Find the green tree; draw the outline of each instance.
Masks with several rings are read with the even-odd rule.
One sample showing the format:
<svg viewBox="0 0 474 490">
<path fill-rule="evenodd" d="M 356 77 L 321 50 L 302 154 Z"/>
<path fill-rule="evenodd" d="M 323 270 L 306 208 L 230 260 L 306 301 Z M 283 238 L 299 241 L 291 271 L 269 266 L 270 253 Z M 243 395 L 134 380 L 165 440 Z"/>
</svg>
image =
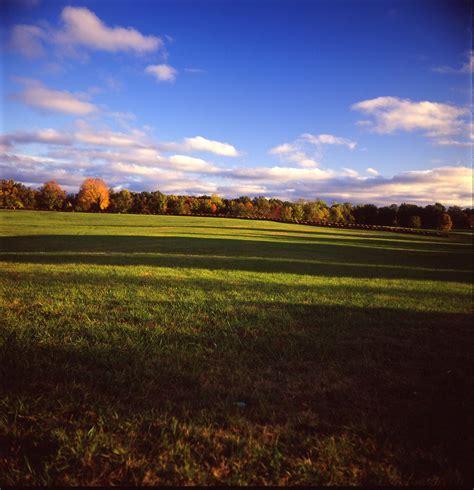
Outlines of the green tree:
<svg viewBox="0 0 474 490">
<path fill-rule="evenodd" d="M 133 197 L 130 191 L 126 189 L 123 189 L 117 192 L 109 192 L 110 200 L 108 211 L 114 213 L 126 213 L 132 208 L 133 204 Z"/>
</svg>

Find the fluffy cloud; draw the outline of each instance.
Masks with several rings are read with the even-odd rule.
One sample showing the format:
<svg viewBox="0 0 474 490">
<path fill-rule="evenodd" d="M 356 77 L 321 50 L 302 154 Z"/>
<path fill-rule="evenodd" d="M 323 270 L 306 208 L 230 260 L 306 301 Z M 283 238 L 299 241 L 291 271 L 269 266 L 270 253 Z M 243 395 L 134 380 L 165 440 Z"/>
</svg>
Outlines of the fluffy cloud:
<svg viewBox="0 0 474 490">
<path fill-rule="evenodd" d="M 235 157 L 239 155 L 239 153 L 235 147 L 228 143 L 207 139 L 200 136 L 190 138 L 186 138 L 180 143 L 173 142 L 160 144 L 160 148 L 164 151 L 179 151 L 187 153 L 196 152 L 207 152 L 222 156 Z"/>
<path fill-rule="evenodd" d="M 176 78 L 177 74 L 177 70 L 171 66 L 167 64 L 160 64 L 158 65 L 148 65 L 145 70 L 145 72 L 154 76 L 157 81 L 164 81 L 173 82 Z"/>
<path fill-rule="evenodd" d="M 359 173 L 355 170 L 350 168 L 346 168 L 346 167 L 342 169 L 343 171 L 343 175 L 346 176 L 354 178 L 358 178 L 359 177 Z"/>
<path fill-rule="evenodd" d="M 339 137 L 332 135 L 328 134 L 314 135 L 307 133 L 301 134 L 301 138 L 315 145 L 342 145 L 347 147 L 352 150 L 357 146 L 357 143 L 346 138 Z"/>
<path fill-rule="evenodd" d="M 219 171 L 218 167 L 215 166 L 202 159 L 188 156 L 184 155 L 173 155 L 166 159 L 167 158 L 160 160 L 163 162 L 169 162 L 173 168 L 177 168 L 181 170 L 190 172 L 207 173 L 213 173 Z"/>
<path fill-rule="evenodd" d="M 92 148 L 80 148 L 79 147 L 50 152 L 47 154 L 55 158 L 60 158 L 80 166 L 87 162 L 91 164 L 104 165 L 134 165 L 141 168 L 149 167 L 173 170 L 191 173 L 213 174 L 222 170 L 206 160 L 185 155 L 177 155 L 165 156 L 161 154 L 154 148 L 126 148 L 114 150 L 108 149 L 100 150 Z"/>
<path fill-rule="evenodd" d="M 142 53 L 155 51 L 159 49 L 163 43 L 161 39 L 155 36 L 145 36 L 133 28 L 113 27 L 108 27 L 92 12 L 86 8 L 68 6 L 63 9 L 61 17 L 64 24 L 61 30 L 56 34 L 56 40 L 60 43 L 76 46 L 83 46 L 93 49 L 113 52 L 124 51 L 133 51 L 137 53 Z"/>
<path fill-rule="evenodd" d="M 32 79 L 19 79 L 24 86 L 24 90 L 15 97 L 27 105 L 39 109 L 50 112 L 56 112 L 75 115 L 86 115 L 98 110 L 95 105 L 69 92 L 50 89 L 44 86 L 40 81 Z"/>
<path fill-rule="evenodd" d="M 380 174 L 377 170 L 371 167 L 368 167 L 366 170 L 367 173 L 373 176 L 379 176 Z"/>
<path fill-rule="evenodd" d="M 285 143 L 270 149 L 269 154 L 279 156 L 281 160 L 294 163 L 299 166 L 305 168 L 311 168 L 319 166 L 318 158 L 319 154 L 319 148 L 323 145 L 342 145 L 347 147 L 352 150 L 356 147 L 356 142 L 349 140 L 349 139 L 327 134 L 315 135 L 304 133 L 291 143 Z"/>
<path fill-rule="evenodd" d="M 73 137 L 69 134 L 49 128 L 34 131 L 18 131 L 0 136 L 0 144 L 6 148 L 10 148 L 15 144 L 21 143 L 19 144 L 37 143 L 59 145 L 71 145 L 73 142 Z"/>
<path fill-rule="evenodd" d="M 466 128 L 466 118 L 469 112 L 467 108 L 441 103 L 426 101 L 417 102 L 396 97 L 386 96 L 362 101 L 353 105 L 352 109 L 357 110 L 371 116 L 370 126 L 373 131 L 383 134 L 392 133 L 398 131 L 422 131 L 427 137 L 436 138 L 464 132 Z"/>
<path fill-rule="evenodd" d="M 44 54 L 44 43 L 51 43 L 72 52 L 78 48 L 111 52 L 133 52 L 139 54 L 158 51 L 163 45 L 163 41 L 159 37 L 151 35 L 147 36 L 130 27 L 109 27 L 91 11 L 87 8 L 67 6 L 61 11 L 61 24 L 59 28 L 48 28 L 32 25 L 19 24 L 13 28 L 11 36 L 11 45 L 29 59 Z"/>
<path fill-rule="evenodd" d="M 235 179 L 250 180 L 256 183 L 264 183 L 275 182 L 288 184 L 302 181 L 309 182 L 319 181 L 327 179 L 334 175 L 333 171 L 314 168 L 309 169 L 303 168 L 273 166 L 275 167 L 270 167 L 242 168 L 230 171 L 225 174 L 226 177 Z"/>
<path fill-rule="evenodd" d="M 98 131 L 94 128 L 90 127 L 87 123 L 80 121 L 76 124 L 77 130 L 74 135 L 77 142 L 92 145 L 114 147 L 138 147 L 145 146 L 146 135 L 142 131 L 132 130 L 128 133 L 123 133 L 106 130 Z"/>
</svg>

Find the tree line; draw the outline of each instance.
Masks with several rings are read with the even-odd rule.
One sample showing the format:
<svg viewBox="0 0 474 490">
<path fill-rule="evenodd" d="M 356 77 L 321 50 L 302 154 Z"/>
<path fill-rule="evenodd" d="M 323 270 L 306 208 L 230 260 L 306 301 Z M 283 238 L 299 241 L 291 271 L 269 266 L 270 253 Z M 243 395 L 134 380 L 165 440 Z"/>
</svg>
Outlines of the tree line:
<svg viewBox="0 0 474 490">
<path fill-rule="evenodd" d="M 341 225 L 355 224 L 448 230 L 453 228 L 458 229 L 472 229 L 474 224 L 474 209 L 455 206 L 447 208 L 439 203 L 422 206 L 406 203 L 381 207 L 371 204 L 334 203 L 330 205 L 321 200 L 292 202 L 271 198 L 242 196 L 236 199 L 224 199 L 215 194 L 208 196 L 166 195 L 158 191 L 152 192 L 133 192 L 126 189 L 118 190 L 109 189 L 102 179 L 89 178 L 84 180 L 77 194 L 66 193 L 55 181 L 46 182 L 41 188 L 35 189 L 13 180 L 0 180 L 0 208 L 9 209 L 17 209 L 145 214 L 200 215 L 211 215 L 233 217 L 264 218 L 284 221 L 326 223 Z"/>
</svg>

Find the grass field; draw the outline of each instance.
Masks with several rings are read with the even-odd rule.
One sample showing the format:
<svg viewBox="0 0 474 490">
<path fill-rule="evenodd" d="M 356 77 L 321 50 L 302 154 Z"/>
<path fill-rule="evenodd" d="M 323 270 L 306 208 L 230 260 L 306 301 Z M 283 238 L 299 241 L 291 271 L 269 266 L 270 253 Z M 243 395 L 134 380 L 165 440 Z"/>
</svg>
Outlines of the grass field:
<svg viewBox="0 0 474 490">
<path fill-rule="evenodd" d="M 472 485 L 473 437 L 472 370 L 472 237 L 461 234 L 440 238 L 241 220 L 163 216 L 105 215 L 4 211 L 0 212 L 2 313 L 0 349 L 1 398 L 0 413 L 0 484 L 11 484 L 465 484 Z"/>
</svg>

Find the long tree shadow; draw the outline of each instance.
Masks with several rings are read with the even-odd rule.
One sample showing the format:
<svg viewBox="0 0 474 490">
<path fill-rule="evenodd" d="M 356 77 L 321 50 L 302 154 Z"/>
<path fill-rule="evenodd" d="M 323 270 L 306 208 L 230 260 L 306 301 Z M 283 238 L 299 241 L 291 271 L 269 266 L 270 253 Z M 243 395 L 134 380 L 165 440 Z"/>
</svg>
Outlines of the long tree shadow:
<svg viewBox="0 0 474 490">
<path fill-rule="evenodd" d="M 323 434 L 337 434 L 343 430 L 367 432 L 376 440 L 390 439 L 395 446 L 407 448 L 407 471 L 412 471 L 417 462 L 413 454 L 438 448 L 449 463 L 469 479 L 473 405 L 470 393 L 472 368 L 470 315 L 409 312 L 401 316 L 399 310 L 380 308 L 369 312 L 363 308 L 320 305 L 265 303 L 259 307 L 274 313 L 275 319 L 283 308 L 293 319 L 292 326 L 276 321 L 255 330 L 262 321 L 248 303 L 239 305 L 239 317 L 229 325 L 216 320 L 203 328 L 180 332 L 148 326 L 132 329 L 114 325 L 86 336 L 84 332 L 71 332 L 68 337 L 39 344 L 33 337 L 10 331 L 0 346 L 2 388 L 13 397 L 41 400 L 44 407 L 56 407 L 56 416 L 81 418 L 88 411 L 107 413 L 114 411 L 125 419 L 132 414 L 154 412 L 188 418 L 204 416 L 223 424 L 234 411 L 236 402 L 245 402 L 245 418 L 257 424 L 294 423 L 302 439 L 311 431 Z M 296 422 L 310 411 L 319 423 L 310 427 Z M 54 454 L 33 457 L 29 460 L 40 462 Z M 26 453 L 38 450 L 25 448 Z"/>
<path fill-rule="evenodd" d="M 305 274 L 330 277 L 406 278 L 470 282 L 472 278 L 471 258 L 450 247 L 427 252 L 422 244 L 419 250 L 414 244 L 410 250 L 398 249 L 371 248 L 353 243 L 346 246 L 339 241 L 337 246 L 330 240 L 318 243 L 247 240 L 220 238 L 174 237 L 166 236 L 52 235 L 34 235 L 36 236 L 4 237 L 0 240 L 1 248 L 0 261 L 9 261 L 44 264 L 60 264 L 135 265 L 170 267 L 203 268 L 213 270 L 238 270 L 259 272 Z"/>
<path fill-rule="evenodd" d="M 309 282 L 300 284 L 290 283 L 286 281 L 269 281 L 263 277 L 259 280 L 253 276 L 251 280 L 238 277 L 233 280 L 229 277 L 215 276 L 211 279 L 201 277 L 197 274 L 190 277 L 177 277 L 172 271 L 168 274 L 160 273 L 156 275 L 147 270 L 142 274 L 121 274 L 99 273 L 95 271 L 80 271 L 76 269 L 53 275 L 48 271 L 43 272 L 36 270 L 21 273 L 21 279 L 33 282 L 39 286 L 62 286 L 66 284 L 75 288 L 105 288 L 116 291 L 125 287 L 140 288 L 150 288 L 155 291 L 178 288 L 201 291 L 205 294 L 218 294 L 224 291 L 233 299 L 234 294 L 244 291 L 251 292 L 255 302 L 260 303 L 259 289 L 265 295 L 280 295 L 288 298 L 288 305 L 301 294 L 309 294 L 313 302 L 320 303 L 326 301 L 328 293 L 348 297 L 359 296 L 367 298 L 377 294 L 383 294 L 386 302 L 390 299 L 399 303 L 401 311 L 415 301 L 419 304 L 428 304 L 436 298 L 437 305 L 446 305 L 453 301 L 453 294 L 461 301 L 468 301 L 471 296 L 471 291 L 467 289 L 454 293 L 450 289 L 431 287 L 420 288 L 417 283 L 396 285 L 392 283 L 388 288 L 381 288 L 380 284 L 366 281 L 328 282 Z M 6 270 L 2 277 L 12 285 L 19 280 L 18 272 Z M 126 309 L 128 301 L 121 300 L 121 308 Z M 155 300 L 148 300 L 148 307 L 153 308 Z M 133 305 L 133 300 L 130 300 L 129 311 Z"/>
</svg>

